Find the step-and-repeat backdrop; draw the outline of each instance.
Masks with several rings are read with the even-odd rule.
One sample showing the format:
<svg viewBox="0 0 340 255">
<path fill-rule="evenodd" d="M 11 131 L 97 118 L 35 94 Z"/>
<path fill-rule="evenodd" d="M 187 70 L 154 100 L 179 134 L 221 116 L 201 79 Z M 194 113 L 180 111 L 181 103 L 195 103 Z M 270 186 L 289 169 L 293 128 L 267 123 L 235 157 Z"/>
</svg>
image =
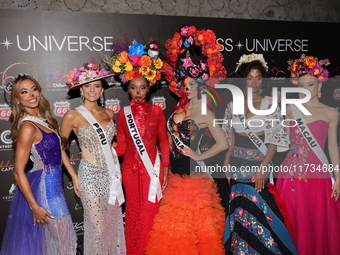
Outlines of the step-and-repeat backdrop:
<svg viewBox="0 0 340 255">
<path fill-rule="evenodd" d="M 0 10 L 1 29 L 0 34 L 0 73 L 13 63 L 26 62 L 32 65 L 37 71 L 39 81 L 43 89 L 43 93 L 50 103 L 54 117 L 60 122 L 66 111 L 79 105 L 80 101 L 79 95 L 69 94 L 65 83 L 67 79 L 65 75 L 74 67 L 78 68 L 85 62 L 90 62 L 94 59 L 100 63 L 100 53 L 109 54 L 111 42 L 126 33 L 141 43 L 146 43 L 152 38 L 164 45 L 166 40 L 172 37 L 174 32 L 184 24 L 194 25 L 199 29 L 213 29 L 217 36 L 217 43 L 222 44 L 222 52 L 225 58 L 224 64 L 229 76 L 235 69 L 236 64 L 241 54 L 263 53 L 270 69 L 268 74 L 275 85 L 280 88 L 288 79 L 287 60 L 291 58 L 298 58 L 303 53 L 317 56 L 321 59 L 329 58 L 331 63 L 328 67 L 332 78 L 324 84 L 322 101 L 334 107 L 340 108 L 340 85 L 339 81 L 340 73 L 340 39 L 337 35 L 340 25 L 333 23 L 287 22 L 209 18 L 133 15 L 56 12 L 22 11 L 13 10 Z M 0 241 L 4 231 L 8 208 L 16 184 L 13 175 L 14 164 L 12 144 L 10 137 L 10 124 L 8 120 L 10 115 L 9 98 L 0 87 Z M 64 178 L 65 193 L 80 243 L 82 242 L 83 228 L 82 208 L 80 200 L 75 197 L 69 177 L 65 173 Z M 129 95 L 113 80 L 110 88 L 106 89 L 105 96 L 106 107 L 111 108 L 116 112 L 123 107 L 129 104 Z M 153 89 L 149 102 L 161 106 L 167 118 L 176 103 L 176 98 L 164 85 Z M 73 140 L 70 149 L 70 160 L 76 170 L 80 160 L 78 144 Z M 226 194 L 226 185 L 225 180 L 217 179 L 217 183 L 222 197 Z M 224 98 L 224 103 L 216 112 L 218 118 L 222 117 L 225 105 L 230 98 Z M 18 73 L 30 71 L 20 70 L 21 66 L 16 66 Z M 225 93 L 226 97 L 230 97 L 229 93 Z"/>
</svg>

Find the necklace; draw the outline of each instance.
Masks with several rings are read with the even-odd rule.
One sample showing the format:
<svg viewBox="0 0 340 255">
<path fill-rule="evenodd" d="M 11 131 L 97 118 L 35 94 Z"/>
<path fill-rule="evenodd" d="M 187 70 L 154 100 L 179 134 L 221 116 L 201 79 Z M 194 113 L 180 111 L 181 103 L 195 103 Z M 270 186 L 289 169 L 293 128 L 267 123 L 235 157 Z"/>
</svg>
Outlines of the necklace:
<svg viewBox="0 0 340 255">
<path fill-rule="evenodd" d="M 24 115 L 24 118 L 27 120 L 32 120 L 32 121 L 36 120 L 40 120 L 45 122 L 48 120 L 43 118 L 42 117 L 29 115 Z"/>
</svg>

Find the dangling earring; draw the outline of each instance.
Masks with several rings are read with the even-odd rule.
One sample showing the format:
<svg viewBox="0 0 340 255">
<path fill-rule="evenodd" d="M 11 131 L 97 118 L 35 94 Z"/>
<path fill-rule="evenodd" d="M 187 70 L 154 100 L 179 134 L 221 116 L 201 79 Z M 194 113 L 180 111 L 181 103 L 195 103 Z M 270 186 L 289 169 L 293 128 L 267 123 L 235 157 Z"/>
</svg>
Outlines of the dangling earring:
<svg viewBox="0 0 340 255">
<path fill-rule="evenodd" d="M 105 108 L 104 101 L 103 91 L 100 96 L 100 103 L 103 108 Z"/>
<path fill-rule="evenodd" d="M 322 95 L 321 90 L 318 90 L 318 92 L 317 97 L 320 98 L 321 98 Z"/>
<path fill-rule="evenodd" d="M 82 91 L 80 91 L 80 103 L 83 104 L 85 100 L 84 95 Z"/>
</svg>

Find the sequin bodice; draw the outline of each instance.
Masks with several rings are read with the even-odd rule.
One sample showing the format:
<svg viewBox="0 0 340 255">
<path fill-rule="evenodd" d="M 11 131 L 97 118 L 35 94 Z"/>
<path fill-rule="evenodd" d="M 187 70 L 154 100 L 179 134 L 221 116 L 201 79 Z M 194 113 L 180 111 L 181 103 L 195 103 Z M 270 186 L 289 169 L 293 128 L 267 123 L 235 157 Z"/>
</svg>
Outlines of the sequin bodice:
<svg viewBox="0 0 340 255">
<path fill-rule="evenodd" d="M 101 146 L 97 135 L 95 130 L 91 127 L 86 125 L 81 125 L 78 134 L 78 139 L 80 147 L 82 151 L 82 158 L 83 158 L 92 163 L 99 166 L 101 168 L 106 169 L 106 162 L 104 153 Z M 104 129 L 108 141 L 109 141 L 110 145 L 116 132 L 115 125 L 111 119 L 110 121 Z"/>
</svg>

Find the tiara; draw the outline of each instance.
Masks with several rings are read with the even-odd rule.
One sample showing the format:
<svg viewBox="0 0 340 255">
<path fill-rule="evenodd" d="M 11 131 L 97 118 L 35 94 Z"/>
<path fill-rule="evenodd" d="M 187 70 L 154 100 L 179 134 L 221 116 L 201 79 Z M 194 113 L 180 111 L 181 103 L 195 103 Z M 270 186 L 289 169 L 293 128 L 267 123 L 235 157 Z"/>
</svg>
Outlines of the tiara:
<svg viewBox="0 0 340 255">
<path fill-rule="evenodd" d="M 237 64 L 236 70 L 234 71 L 237 71 L 242 64 L 249 63 L 253 61 L 260 61 L 262 65 L 265 69 L 267 72 L 268 70 L 267 61 L 266 63 L 265 58 L 264 60 L 263 54 L 257 54 L 253 53 L 248 55 L 245 54 L 241 56 Z"/>
<path fill-rule="evenodd" d="M 73 70 L 68 73 L 68 80 L 66 84 L 69 88 L 70 89 L 74 89 L 86 83 L 87 83 L 101 79 L 104 79 L 113 76 L 114 74 L 102 68 L 100 64 L 90 63 L 85 62 L 82 67 L 78 69 L 74 68 Z"/>
<path fill-rule="evenodd" d="M 135 41 L 132 41 L 132 44 L 127 47 L 127 49 L 117 52 L 117 50 L 119 45 L 114 41 L 111 48 L 113 55 L 112 56 L 104 55 L 102 53 L 102 58 L 105 63 L 108 64 L 115 74 L 118 75 L 122 83 L 126 83 L 134 78 L 141 77 L 145 78 L 149 82 L 151 86 L 161 79 L 161 75 L 163 64 L 163 62 L 159 56 L 159 47 L 157 43 L 153 42 L 148 45 L 144 45 Z"/>
<path fill-rule="evenodd" d="M 318 58 L 311 56 L 307 56 L 303 53 L 300 58 L 301 59 L 294 59 L 296 60 L 289 59 L 291 60 L 287 61 L 289 65 L 287 69 L 291 71 L 291 82 L 295 85 L 299 84 L 298 83 L 298 79 L 301 75 L 305 74 L 309 74 L 317 78 L 319 82 L 323 82 L 328 80 L 329 73 L 328 70 L 323 68 L 322 66 L 328 66 L 330 63 L 328 59 L 320 60 L 318 60 Z"/>
<path fill-rule="evenodd" d="M 16 79 L 21 78 L 30 77 L 34 78 L 34 77 L 27 73 L 20 73 L 16 76 L 18 77 L 10 76 L 9 76 L 6 74 L 9 69 L 17 65 L 26 65 L 28 66 L 34 71 L 35 75 L 35 79 L 38 80 L 38 75 L 36 69 L 31 65 L 27 63 L 23 62 L 18 62 L 13 64 L 12 64 L 6 68 L 4 72 L 2 74 L 2 86 L 5 91 L 8 95 L 11 95 L 12 90 L 13 86 L 13 83 Z M 9 81 L 8 81 L 9 79 L 13 79 Z"/>
</svg>

